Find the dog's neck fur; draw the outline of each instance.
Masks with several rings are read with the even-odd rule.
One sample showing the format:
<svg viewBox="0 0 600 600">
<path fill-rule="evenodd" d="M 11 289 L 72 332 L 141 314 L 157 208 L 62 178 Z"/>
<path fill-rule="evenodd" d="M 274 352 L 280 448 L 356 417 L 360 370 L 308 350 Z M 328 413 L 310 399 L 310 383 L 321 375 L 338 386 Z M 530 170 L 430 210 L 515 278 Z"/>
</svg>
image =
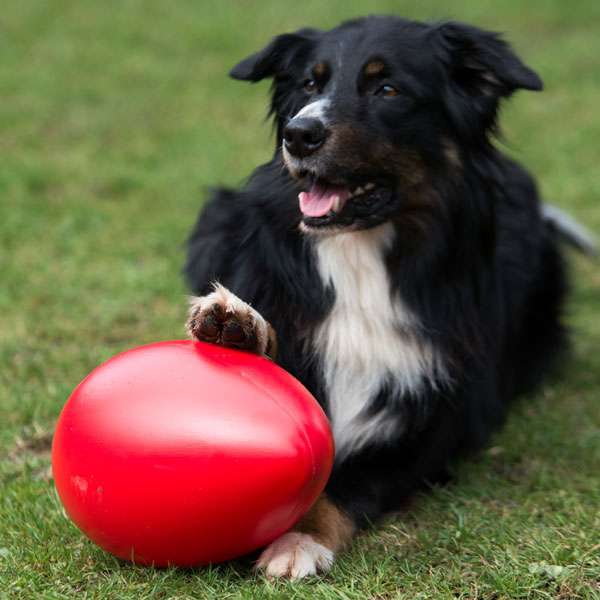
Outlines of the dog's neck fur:
<svg viewBox="0 0 600 600">
<path fill-rule="evenodd" d="M 390 222 L 371 229 L 316 238 L 315 247 L 319 271 L 325 286 L 332 286 L 335 293 L 335 300 L 331 311 L 317 329 L 314 341 L 325 379 L 327 407 L 332 423 L 336 446 L 336 458 L 340 460 L 363 447 L 376 442 L 385 442 L 393 435 L 398 436 L 398 413 L 392 405 L 372 414 L 368 409 L 375 397 L 385 388 L 391 398 L 419 394 L 425 382 L 438 380 L 443 377 L 444 369 L 435 350 L 422 334 L 417 317 L 406 307 L 398 295 L 392 295 L 384 256 L 394 243 L 395 231 Z"/>
</svg>

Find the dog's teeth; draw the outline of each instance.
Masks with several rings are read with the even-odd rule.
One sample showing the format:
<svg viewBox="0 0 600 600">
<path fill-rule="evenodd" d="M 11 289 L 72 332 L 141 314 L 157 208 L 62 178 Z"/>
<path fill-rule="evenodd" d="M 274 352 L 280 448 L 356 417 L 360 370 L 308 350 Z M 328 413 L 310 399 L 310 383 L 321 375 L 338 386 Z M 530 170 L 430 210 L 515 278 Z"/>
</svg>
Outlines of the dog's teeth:
<svg viewBox="0 0 600 600">
<path fill-rule="evenodd" d="M 366 191 L 361 187 L 359 185 L 354 192 L 354 195 L 360 195 L 364 193 Z"/>
<path fill-rule="evenodd" d="M 336 212 L 338 212 L 340 208 L 340 197 L 339 195 L 335 195 L 333 201 L 333 210 Z"/>
<path fill-rule="evenodd" d="M 370 190 L 375 188 L 375 184 L 373 183 L 367 183 L 365 186 L 365 190 Z"/>
</svg>

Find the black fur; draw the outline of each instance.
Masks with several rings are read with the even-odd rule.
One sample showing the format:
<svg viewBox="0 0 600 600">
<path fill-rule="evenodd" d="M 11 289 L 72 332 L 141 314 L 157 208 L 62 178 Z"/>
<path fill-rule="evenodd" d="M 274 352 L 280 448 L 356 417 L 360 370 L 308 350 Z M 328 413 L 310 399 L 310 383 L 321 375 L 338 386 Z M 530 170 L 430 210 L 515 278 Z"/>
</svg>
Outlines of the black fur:
<svg viewBox="0 0 600 600">
<path fill-rule="evenodd" d="M 305 30 L 277 37 L 263 50 L 240 63 L 230 72 L 234 78 L 253 81 L 273 76 L 272 110 L 276 125 L 276 148 L 272 161 L 258 168 L 241 190 L 218 189 L 203 210 L 191 236 L 185 273 L 193 291 L 205 295 L 216 279 L 255 308 L 275 327 L 279 341 L 278 362 L 306 385 L 327 410 L 327 400 L 317 358 L 306 343 L 333 305 L 336 293 L 321 282 L 312 248 L 320 223 L 303 219 L 316 233 L 301 233 L 297 195 L 315 180 L 353 183 L 373 177 L 383 188 L 370 204 L 353 203 L 346 217 L 323 217 L 325 225 L 363 229 L 391 220 L 398 234 L 385 259 L 391 286 L 423 324 L 420 335 L 438 349 L 449 366 L 451 385 L 426 387 L 417 397 L 391 398 L 384 382 L 368 411 L 394 402 L 402 428 L 396 439 L 383 445 L 373 444 L 337 463 L 326 492 L 362 526 L 395 507 L 424 483 L 445 480 L 449 461 L 464 451 L 478 449 L 501 422 L 512 398 L 537 384 L 565 345 L 565 333 L 559 319 L 566 288 L 564 270 L 552 229 L 542 219 L 535 184 L 525 170 L 504 156 L 492 143 L 500 101 L 518 89 L 541 90 L 538 75 L 521 63 L 500 36 L 458 23 L 427 25 L 390 17 L 371 17 L 350 22 L 328 32 Z M 333 126 L 351 124 L 353 147 L 333 147 L 292 177 L 282 162 L 281 146 L 286 124 L 305 104 L 330 94 Z M 386 67 L 375 79 L 361 80 L 363 64 L 376 58 Z M 316 77 L 311 69 L 315 63 L 327 63 L 328 71 L 309 94 L 303 82 Z M 379 144 L 386 147 L 387 161 L 374 155 Z"/>
</svg>

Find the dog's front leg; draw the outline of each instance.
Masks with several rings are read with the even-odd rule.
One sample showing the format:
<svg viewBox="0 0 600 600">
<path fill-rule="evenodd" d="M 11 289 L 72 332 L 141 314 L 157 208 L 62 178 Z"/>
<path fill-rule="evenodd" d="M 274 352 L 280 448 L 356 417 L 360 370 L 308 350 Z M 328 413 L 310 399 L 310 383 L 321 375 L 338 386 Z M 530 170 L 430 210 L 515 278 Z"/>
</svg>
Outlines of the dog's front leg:
<svg viewBox="0 0 600 600">
<path fill-rule="evenodd" d="M 263 551 L 257 564 L 268 576 L 279 577 L 300 578 L 329 570 L 336 554 L 350 542 L 356 528 L 353 521 L 323 494 L 304 517 L 289 531 L 274 541 Z M 193 339 L 249 351 L 275 359 L 276 349 L 276 334 L 270 324 L 255 310 L 220 284 L 215 284 L 213 293 L 204 296 L 191 298 L 187 330 Z"/>
<path fill-rule="evenodd" d="M 215 284 L 213 292 L 205 296 L 191 298 L 187 329 L 188 333 L 193 339 L 248 351 L 268 356 L 274 360 L 276 352 L 276 335 L 274 330 L 268 322 L 255 310 L 220 284 Z"/>
<path fill-rule="evenodd" d="M 356 529 L 354 521 L 324 495 L 323 493 L 310 510 L 293 528 L 270 544 L 262 553 L 257 563 L 257 567 L 265 572 L 267 576 L 297 579 L 329 570 L 337 553 L 349 544 Z"/>
</svg>

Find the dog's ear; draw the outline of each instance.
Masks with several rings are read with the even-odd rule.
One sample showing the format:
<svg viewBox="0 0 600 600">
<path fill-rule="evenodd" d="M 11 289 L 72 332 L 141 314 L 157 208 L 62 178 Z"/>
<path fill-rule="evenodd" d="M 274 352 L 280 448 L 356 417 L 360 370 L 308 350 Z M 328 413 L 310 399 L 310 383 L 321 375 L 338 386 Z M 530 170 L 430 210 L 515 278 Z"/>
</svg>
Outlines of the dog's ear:
<svg viewBox="0 0 600 600">
<path fill-rule="evenodd" d="M 265 48 L 241 61 L 228 73 L 233 79 L 256 82 L 268 77 L 272 77 L 285 72 L 300 53 L 305 50 L 318 32 L 312 29 L 303 29 L 293 33 L 285 33 L 274 38 Z"/>
<path fill-rule="evenodd" d="M 541 79 L 534 71 L 523 64 L 510 47 L 498 34 L 460 23 L 450 22 L 436 26 L 434 30 L 438 52 L 446 72 L 450 108 L 453 115 L 474 124 L 474 120 L 479 120 L 478 125 L 486 129 L 494 127 L 499 100 L 510 95 L 518 89 L 538 91 L 543 87 Z"/>
<path fill-rule="evenodd" d="M 499 34 L 482 30 L 468 25 L 450 22 L 437 26 L 437 32 L 445 55 L 444 57 L 452 78 L 456 83 L 463 86 L 466 92 L 473 94 L 494 94 L 500 96 L 506 96 L 519 89 L 538 91 L 542 89 L 542 81 L 535 72 L 523 64 Z"/>
</svg>

